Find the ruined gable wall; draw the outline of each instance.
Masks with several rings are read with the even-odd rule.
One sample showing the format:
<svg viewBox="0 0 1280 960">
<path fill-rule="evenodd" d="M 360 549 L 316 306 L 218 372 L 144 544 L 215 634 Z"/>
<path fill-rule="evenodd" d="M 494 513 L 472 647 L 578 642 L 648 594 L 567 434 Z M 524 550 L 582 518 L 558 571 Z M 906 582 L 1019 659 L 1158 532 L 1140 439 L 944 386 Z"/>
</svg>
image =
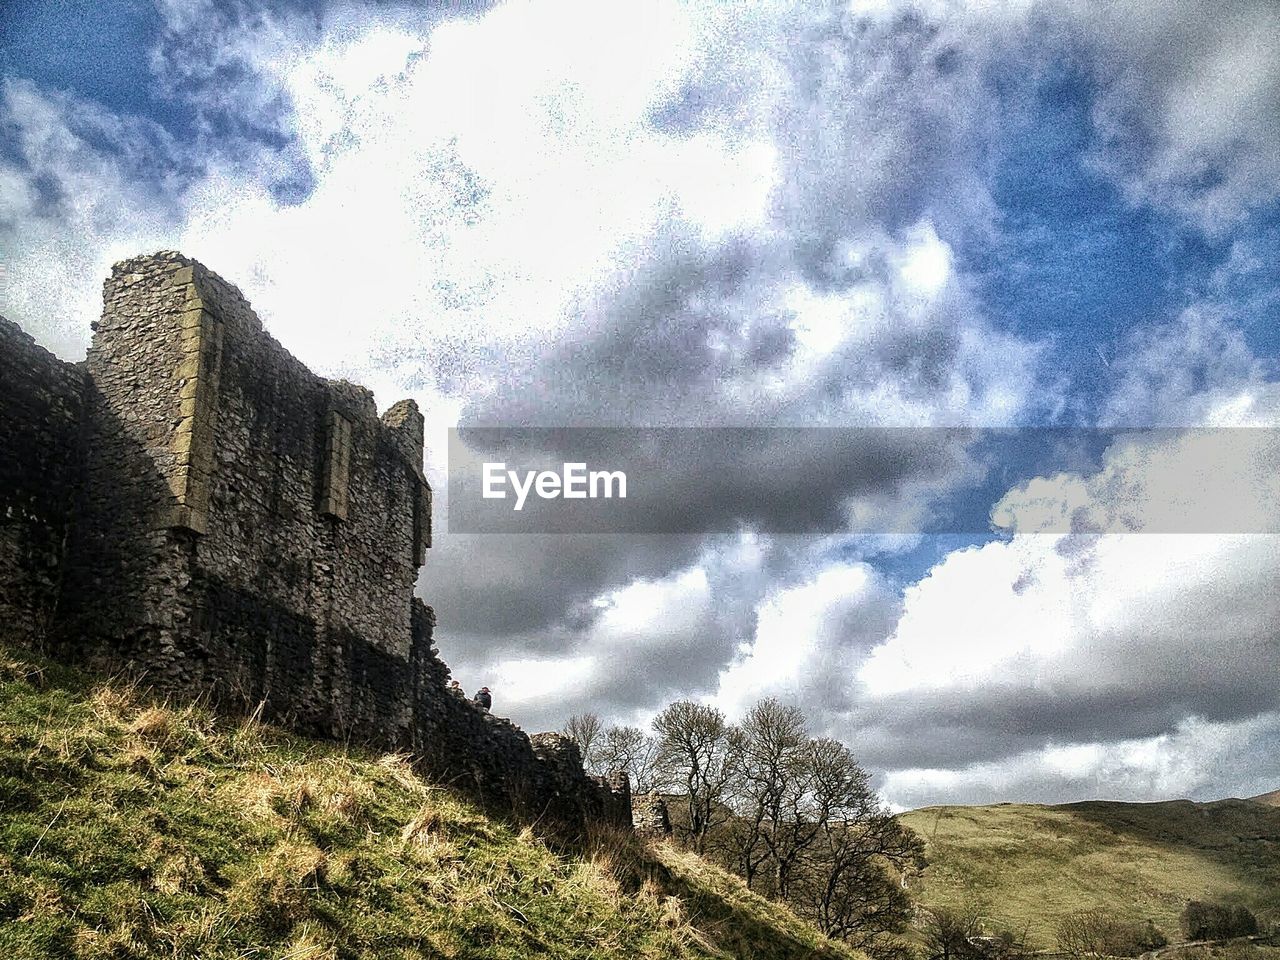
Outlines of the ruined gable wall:
<svg viewBox="0 0 1280 960">
<path fill-rule="evenodd" d="M 15 325 L 0 316 L 0 619 L 19 642 L 42 647 L 57 607 L 65 557 L 64 546 L 80 472 L 79 425 L 85 387 L 84 370 L 55 358 Z"/>
<path fill-rule="evenodd" d="M 175 447 L 181 397 L 173 379 L 185 359 L 179 322 L 188 294 L 187 287 L 166 273 L 150 274 L 118 265 L 104 285 L 104 316 L 94 324 L 95 335 L 85 361 L 90 381 L 83 414 L 84 456 L 83 490 L 72 537 L 60 637 L 65 653 L 113 669 L 144 666 L 158 683 L 198 686 L 201 675 L 188 642 L 191 540 L 171 532 L 175 502 L 168 479 L 177 474 L 180 457 Z"/>
<path fill-rule="evenodd" d="M 414 407 L 397 406 L 382 423 L 367 389 L 316 377 L 269 336 L 238 291 L 201 265 L 173 253 L 118 263 L 106 285 L 104 313 L 87 362 L 95 387 L 90 424 L 90 504 L 84 555 L 87 580 L 110 595 L 111 614 L 97 625 L 82 617 L 80 630 L 98 634 L 93 646 L 108 656 L 119 651 L 169 686 L 203 689 L 222 699 L 267 703 L 267 714 L 325 734 L 407 741 L 411 717 L 410 604 L 425 532 L 420 504 L 429 502 L 421 474 L 422 422 Z"/>
<path fill-rule="evenodd" d="M 415 519 L 422 490 L 422 419 L 411 402 L 387 412 L 391 423 L 379 419 L 372 394 L 360 386 L 317 378 L 269 336 L 237 290 L 197 264 L 195 282 L 208 310 L 225 326 L 215 411 L 213 468 L 207 531 L 199 540 L 196 561 L 199 628 L 228 645 L 239 662 L 249 668 L 241 678 L 250 699 L 266 697 L 281 712 L 336 735 L 402 740 L 409 736 L 412 689 L 410 674 L 411 602 L 421 556 Z"/>
</svg>

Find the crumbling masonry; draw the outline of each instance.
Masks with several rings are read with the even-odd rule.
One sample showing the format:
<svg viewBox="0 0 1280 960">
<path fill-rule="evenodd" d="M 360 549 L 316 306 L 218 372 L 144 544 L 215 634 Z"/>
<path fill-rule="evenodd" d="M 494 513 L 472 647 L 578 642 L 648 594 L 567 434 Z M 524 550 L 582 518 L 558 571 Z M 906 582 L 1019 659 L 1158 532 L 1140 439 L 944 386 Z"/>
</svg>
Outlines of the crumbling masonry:
<svg viewBox="0 0 1280 960">
<path fill-rule="evenodd" d="M 431 536 L 431 491 L 423 476 L 423 419 L 412 400 L 401 401 L 379 417 L 372 394 L 361 386 L 318 378 L 269 336 L 239 291 L 197 262 L 165 252 L 117 264 L 104 287 L 104 310 L 85 362 L 72 365 L 54 358 L 14 325 L 0 318 L 0 627 L 17 641 L 109 669 L 143 670 L 151 684 L 184 696 L 205 696 L 229 710 L 262 707 L 269 718 L 304 732 L 414 753 L 425 772 L 528 818 L 579 827 L 591 818 L 631 823 L 627 784 L 587 778 L 574 745 L 551 733 L 533 737 L 447 691 L 449 671 L 431 644 L 435 615 L 413 593 Z"/>
</svg>

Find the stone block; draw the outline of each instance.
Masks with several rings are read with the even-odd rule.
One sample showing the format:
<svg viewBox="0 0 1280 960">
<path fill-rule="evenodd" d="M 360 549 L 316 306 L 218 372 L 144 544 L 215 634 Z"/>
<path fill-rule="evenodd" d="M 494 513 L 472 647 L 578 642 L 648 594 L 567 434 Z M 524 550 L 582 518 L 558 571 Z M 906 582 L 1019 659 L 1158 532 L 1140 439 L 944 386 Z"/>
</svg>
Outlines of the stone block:
<svg viewBox="0 0 1280 960">
<path fill-rule="evenodd" d="M 177 380 L 194 379 L 198 377 L 200 370 L 200 357 L 199 353 L 191 353 L 184 356 L 177 366 L 173 374 L 173 379 Z"/>
</svg>

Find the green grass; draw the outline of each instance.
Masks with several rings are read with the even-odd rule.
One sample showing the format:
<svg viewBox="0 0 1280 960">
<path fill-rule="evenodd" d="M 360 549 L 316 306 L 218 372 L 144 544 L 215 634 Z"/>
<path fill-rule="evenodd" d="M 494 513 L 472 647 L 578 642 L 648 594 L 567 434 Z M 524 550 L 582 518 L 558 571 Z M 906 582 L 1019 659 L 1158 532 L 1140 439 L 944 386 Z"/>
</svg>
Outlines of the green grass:
<svg viewBox="0 0 1280 960">
<path fill-rule="evenodd" d="M 1183 801 L 1143 804 L 1092 802 L 1053 806 L 1010 804 L 975 807 L 932 807 L 906 813 L 901 818 L 925 839 L 930 866 L 912 884 L 924 905 L 983 904 L 993 920 L 1019 931 L 1027 930 L 1034 945 L 1050 949 L 1059 918 L 1076 911 L 1101 908 L 1127 919 L 1154 921 L 1173 941 L 1179 938 L 1177 918 L 1189 898 L 1243 904 L 1265 919 L 1280 920 L 1280 809 L 1246 801 L 1230 800 L 1206 804 Z"/>
<path fill-rule="evenodd" d="M 858 958 L 858 954 L 824 940 L 813 927 L 749 892 L 739 880 L 668 844 L 644 845 L 620 831 L 597 830 L 585 850 L 553 850 L 529 829 L 492 819 L 463 798 L 422 780 L 403 756 L 377 756 L 292 736 L 252 721 L 231 722 L 194 707 L 158 705 L 124 684 L 108 684 L 0 647 L 0 958 L 54 957 L 501 958 L 671 957 Z"/>
</svg>

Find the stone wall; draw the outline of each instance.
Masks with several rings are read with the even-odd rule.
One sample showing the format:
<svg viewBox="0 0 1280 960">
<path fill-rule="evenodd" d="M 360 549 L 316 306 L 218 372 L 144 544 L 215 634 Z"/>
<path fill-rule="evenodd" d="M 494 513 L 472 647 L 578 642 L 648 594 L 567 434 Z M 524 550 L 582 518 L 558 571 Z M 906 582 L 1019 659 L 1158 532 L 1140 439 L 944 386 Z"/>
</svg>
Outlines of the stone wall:
<svg viewBox="0 0 1280 960">
<path fill-rule="evenodd" d="M 33 437 L 51 417 L 61 425 L 45 472 L 64 473 L 69 457 L 81 483 L 69 543 L 57 634 L 61 651 L 106 667 L 145 673 L 150 683 L 177 694 L 205 697 L 226 709 L 263 709 L 265 717 L 306 732 L 413 751 L 426 771 L 527 817 L 581 825 L 588 816 L 631 822 L 627 786 L 592 780 L 560 738 L 536 739 L 447 692 L 448 670 L 432 646 L 434 614 L 412 594 L 431 536 L 431 492 L 422 474 L 423 418 L 412 401 L 400 401 L 379 418 L 371 392 L 357 385 L 318 378 L 270 337 L 239 291 L 200 264 L 171 252 L 117 264 L 104 286 L 104 311 L 85 362 L 83 411 L 68 400 L 53 413 L 23 412 L 7 385 L 0 390 Z M 14 394 L 74 397 L 75 368 L 46 364 L 32 373 L 31 383 L 57 386 Z M 71 457 L 77 420 L 82 453 Z"/>
<path fill-rule="evenodd" d="M 664 796 L 658 793 L 637 794 L 632 800 L 632 818 L 635 831 L 641 836 L 659 839 L 670 838 L 672 831 L 668 810 Z"/>
<path fill-rule="evenodd" d="M 449 691 L 450 672 L 428 640 L 434 625 L 434 613 L 419 601 L 415 605 L 415 632 L 421 639 L 415 646 L 416 718 L 413 751 L 425 771 L 441 782 L 450 783 L 496 807 L 515 810 L 528 821 L 580 824 L 592 819 L 631 826 L 629 782 L 625 774 L 607 780 L 586 775 L 576 742 L 553 732 L 528 735 L 505 718 L 481 711 L 466 697 Z"/>
<path fill-rule="evenodd" d="M 22 644 L 43 647 L 58 606 L 64 570 L 65 544 L 81 465 L 79 433 L 86 378 L 81 367 L 58 360 L 16 326 L 0 316 L 0 620 Z"/>
<path fill-rule="evenodd" d="M 104 289 L 105 309 L 86 363 L 94 385 L 88 418 L 89 478 L 78 556 L 86 592 L 109 598 L 107 618 L 94 613 L 75 624 L 67 639 L 101 660 L 145 667 L 158 683 L 238 705 L 265 704 L 268 717 L 328 736 L 407 743 L 411 740 L 411 600 L 428 530 L 420 518 L 430 499 L 422 473 L 422 419 L 410 400 L 379 419 L 371 392 L 354 384 L 328 381 L 313 374 L 267 334 L 239 291 L 200 265 L 174 253 L 117 264 Z"/>
</svg>

